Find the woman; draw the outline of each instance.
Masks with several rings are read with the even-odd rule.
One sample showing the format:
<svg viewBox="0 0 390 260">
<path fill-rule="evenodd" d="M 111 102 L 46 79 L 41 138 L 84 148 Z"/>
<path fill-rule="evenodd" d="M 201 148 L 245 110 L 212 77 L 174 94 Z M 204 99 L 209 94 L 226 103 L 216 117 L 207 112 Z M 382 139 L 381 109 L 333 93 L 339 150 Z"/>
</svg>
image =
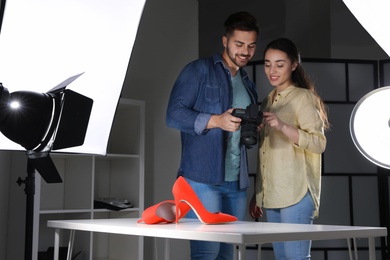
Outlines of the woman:
<svg viewBox="0 0 390 260">
<path fill-rule="evenodd" d="M 262 103 L 262 108 L 264 119 L 260 127 L 259 164 L 256 188 L 256 193 L 253 197 L 249 206 L 251 217 L 257 218 L 262 216 L 264 207 L 268 222 L 291 223 L 312 224 L 314 218 L 318 216 L 319 210 L 321 179 L 321 156 L 326 146 L 326 139 L 323 131 L 329 127 L 326 110 L 322 101 L 304 71 L 300 63 L 300 55 L 294 43 L 290 39 L 282 38 L 273 41 L 268 44 L 264 52 L 264 65 L 265 73 L 270 83 L 274 88 Z M 311 240 L 293 242 L 273 243 L 274 253 L 277 260 L 289 259 L 291 260 L 310 259 Z"/>
</svg>

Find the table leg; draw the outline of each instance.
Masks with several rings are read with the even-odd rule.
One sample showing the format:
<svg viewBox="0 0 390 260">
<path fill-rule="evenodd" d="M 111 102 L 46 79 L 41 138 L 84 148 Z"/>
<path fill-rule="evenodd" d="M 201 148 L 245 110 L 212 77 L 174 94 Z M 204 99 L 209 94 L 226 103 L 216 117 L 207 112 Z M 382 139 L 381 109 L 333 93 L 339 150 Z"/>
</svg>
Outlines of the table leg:
<svg viewBox="0 0 390 260">
<path fill-rule="evenodd" d="M 375 244 L 375 239 L 374 237 L 370 237 L 368 238 L 369 246 L 369 258 L 370 260 L 374 260 L 376 259 Z"/>
<path fill-rule="evenodd" d="M 59 260 L 59 243 L 60 233 L 60 229 L 55 229 L 55 233 L 54 246 L 54 260 Z"/>
<path fill-rule="evenodd" d="M 261 244 L 256 245 L 258 246 L 257 253 L 257 259 L 260 260 L 261 260 Z"/>
<path fill-rule="evenodd" d="M 165 258 L 163 259 L 168 260 L 170 259 L 170 250 L 169 246 L 170 248 L 170 243 L 168 238 L 163 239 L 166 241 L 164 241 L 165 243 Z"/>
<path fill-rule="evenodd" d="M 349 259 L 352 260 L 353 260 L 351 246 L 350 240 L 351 239 L 347 238 L 347 242 L 349 255 Z"/>
<path fill-rule="evenodd" d="M 70 230 L 70 235 L 68 245 L 68 249 L 67 260 L 71 260 L 72 259 L 72 255 L 74 243 L 75 230 Z"/>
<path fill-rule="evenodd" d="M 241 244 L 239 245 L 238 246 L 238 260 L 245 260 L 246 258 L 246 245 Z"/>
<path fill-rule="evenodd" d="M 354 255 L 356 260 L 358 259 L 358 250 L 356 240 L 356 238 L 353 238 L 354 250 Z"/>
<path fill-rule="evenodd" d="M 347 242 L 349 255 L 349 259 L 351 260 L 355 259 L 356 260 L 358 259 L 358 251 L 356 242 L 356 238 L 347 238 Z M 352 248 L 350 240 L 352 239 L 353 243 L 353 251 L 352 253 Z"/>
</svg>

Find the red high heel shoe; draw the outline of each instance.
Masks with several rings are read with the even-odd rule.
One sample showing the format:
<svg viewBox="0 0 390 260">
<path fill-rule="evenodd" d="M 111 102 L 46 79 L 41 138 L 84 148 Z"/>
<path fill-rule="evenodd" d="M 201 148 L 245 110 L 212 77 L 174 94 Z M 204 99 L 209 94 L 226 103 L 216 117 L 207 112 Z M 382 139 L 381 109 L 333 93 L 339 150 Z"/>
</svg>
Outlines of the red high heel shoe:
<svg viewBox="0 0 390 260">
<path fill-rule="evenodd" d="M 238 219 L 234 216 L 227 214 L 219 212 L 215 213 L 211 213 L 205 209 L 203 205 L 192 188 L 185 179 L 180 175 L 175 182 L 173 187 L 172 192 L 174 196 L 176 205 L 184 204 L 188 204 L 194 211 L 201 222 L 205 224 L 217 224 L 237 221 Z M 176 207 L 176 222 L 177 224 L 180 217 L 180 212 L 178 212 L 178 207 Z"/>
<path fill-rule="evenodd" d="M 147 224 L 170 223 L 175 222 L 177 214 L 179 214 L 179 219 L 185 216 L 191 208 L 187 205 L 180 205 L 180 208 L 177 207 L 174 200 L 167 200 L 146 208 L 142 214 L 142 218 L 137 221 L 139 223 L 143 222 Z"/>
</svg>

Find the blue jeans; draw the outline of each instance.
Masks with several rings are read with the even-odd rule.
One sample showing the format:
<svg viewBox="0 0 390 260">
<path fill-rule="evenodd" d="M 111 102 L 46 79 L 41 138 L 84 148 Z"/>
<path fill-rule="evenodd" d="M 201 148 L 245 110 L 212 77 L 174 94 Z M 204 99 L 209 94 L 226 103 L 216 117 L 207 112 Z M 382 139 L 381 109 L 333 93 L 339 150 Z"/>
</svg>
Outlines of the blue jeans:
<svg viewBox="0 0 390 260">
<path fill-rule="evenodd" d="M 309 192 L 305 196 L 300 202 L 296 204 L 286 208 L 276 209 L 265 209 L 266 214 L 268 222 L 285 223 L 312 224 L 314 218 L 315 206 L 313 201 Z M 310 259 L 311 241 L 290 241 L 288 242 L 279 242 L 273 243 L 273 247 L 275 256 L 277 260 L 297 260 Z"/>
<path fill-rule="evenodd" d="M 221 185 L 210 185 L 197 182 L 186 179 L 191 186 L 206 209 L 211 212 L 221 212 L 236 216 L 239 220 L 243 220 L 245 216 L 247 203 L 247 195 L 246 190 L 240 190 L 238 181 L 232 182 L 225 182 Z M 233 259 L 233 254 L 234 250 L 233 245 L 224 243 L 201 241 L 196 241 L 190 240 L 191 254 L 191 259 L 214 260 L 229 260 Z M 192 209 L 186 216 L 186 218 L 198 218 Z"/>
</svg>

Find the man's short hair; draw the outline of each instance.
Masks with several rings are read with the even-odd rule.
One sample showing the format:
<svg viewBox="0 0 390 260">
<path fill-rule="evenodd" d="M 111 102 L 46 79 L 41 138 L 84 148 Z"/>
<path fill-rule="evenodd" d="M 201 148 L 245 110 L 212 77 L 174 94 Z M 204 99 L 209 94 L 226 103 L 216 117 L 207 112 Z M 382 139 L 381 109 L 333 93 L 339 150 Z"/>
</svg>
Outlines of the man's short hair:
<svg viewBox="0 0 390 260">
<path fill-rule="evenodd" d="M 243 12 L 238 12 L 230 15 L 225 21 L 224 25 L 225 29 L 225 34 L 223 35 L 227 36 L 231 35 L 235 30 L 246 31 L 255 31 L 258 35 L 259 31 L 259 30 L 256 18 L 248 12 L 242 11 Z"/>
</svg>

